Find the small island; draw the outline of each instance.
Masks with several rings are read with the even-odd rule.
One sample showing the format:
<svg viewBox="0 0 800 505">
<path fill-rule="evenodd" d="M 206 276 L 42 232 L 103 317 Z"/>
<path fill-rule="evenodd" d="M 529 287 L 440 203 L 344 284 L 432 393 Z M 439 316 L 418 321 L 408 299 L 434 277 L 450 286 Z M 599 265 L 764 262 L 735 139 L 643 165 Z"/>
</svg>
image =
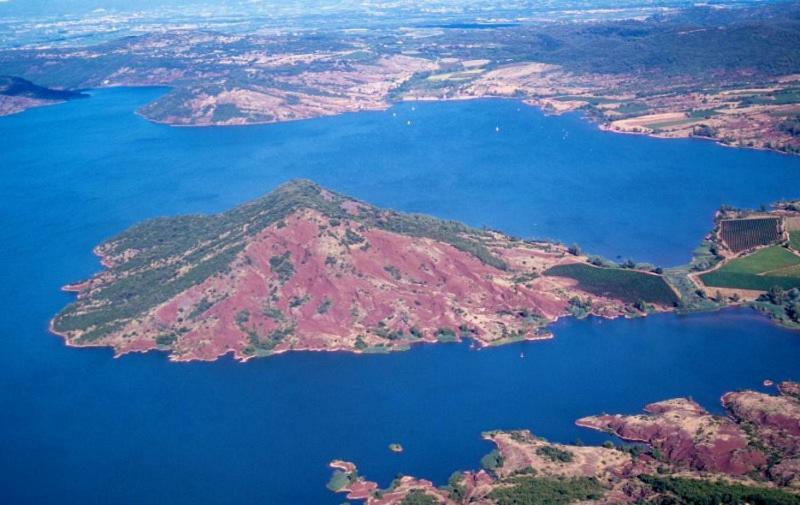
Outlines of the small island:
<svg viewBox="0 0 800 505">
<path fill-rule="evenodd" d="M 402 445 L 398 443 L 390 443 L 388 447 L 390 451 L 397 454 L 401 453 L 405 450 L 404 449 Z"/>
</svg>

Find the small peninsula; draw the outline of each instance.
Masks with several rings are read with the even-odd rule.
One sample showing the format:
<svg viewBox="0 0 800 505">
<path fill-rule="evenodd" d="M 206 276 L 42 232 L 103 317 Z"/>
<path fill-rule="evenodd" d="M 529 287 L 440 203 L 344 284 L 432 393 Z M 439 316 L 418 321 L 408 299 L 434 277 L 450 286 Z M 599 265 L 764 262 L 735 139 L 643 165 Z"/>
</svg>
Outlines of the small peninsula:
<svg viewBox="0 0 800 505">
<path fill-rule="evenodd" d="M 334 472 L 328 486 L 332 491 L 344 493 L 349 500 L 362 501 L 369 505 L 456 504 L 477 503 L 494 505 L 592 503 L 610 504 L 627 503 L 686 504 L 705 503 L 747 503 L 789 505 L 800 503 L 800 383 L 785 381 L 778 385 L 779 395 L 750 391 L 729 392 L 720 399 L 727 416 L 713 414 L 689 398 L 678 398 L 646 405 L 644 415 L 601 415 L 578 419 L 577 425 L 610 433 L 632 444 L 616 445 L 609 440 L 601 446 L 568 445 L 549 442 L 524 430 L 486 432 L 483 437 L 497 446 L 480 461 L 484 469 L 453 473 L 447 485 L 438 487 L 430 481 L 409 476 L 398 476 L 386 490 L 359 475 L 354 463 L 335 459 L 330 465 Z"/>
<path fill-rule="evenodd" d="M 25 79 L 17 77 L 0 75 L 0 116 L 14 114 L 35 107 L 59 103 L 70 100 L 81 98 L 89 98 L 87 94 L 77 91 L 47 88 L 35 84 Z"/>
</svg>

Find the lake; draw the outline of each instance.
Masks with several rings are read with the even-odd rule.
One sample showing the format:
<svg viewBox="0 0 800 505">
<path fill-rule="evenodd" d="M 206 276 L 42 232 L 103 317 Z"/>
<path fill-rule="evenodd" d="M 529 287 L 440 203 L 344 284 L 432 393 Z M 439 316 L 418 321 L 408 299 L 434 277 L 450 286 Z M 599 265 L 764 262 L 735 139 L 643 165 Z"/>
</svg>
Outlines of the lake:
<svg viewBox="0 0 800 505">
<path fill-rule="evenodd" d="M 352 459 L 366 476 L 387 484 L 399 471 L 444 482 L 453 470 L 477 467 L 490 445 L 480 440 L 481 430 L 524 427 L 552 440 L 598 442 L 605 436 L 573 426 L 575 418 L 601 412 L 637 412 L 648 402 L 687 394 L 714 410 L 723 391 L 745 387 L 758 388 L 763 379 L 800 379 L 800 334 L 777 327 L 748 309 L 687 316 L 663 315 L 633 321 L 561 320 L 554 327 L 555 339 L 474 352 L 467 344 L 427 346 L 392 355 L 297 353 L 240 364 L 226 358 L 213 363 L 173 364 L 158 352 L 115 359 L 108 349 L 71 349 L 46 331 L 48 319 L 71 299 L 59 286 L 89 276 L 100 268 L 90 249 L 102 240 L 143 219 L 161 215 L 221 211 L 263 194 L 289 178 L 302 177 L 378 205 L 489 226 L 520 236 L 557 239 L 612 258 L 631 258 L 667 266 L 683 263 L 709 227 L 715 209 L 723 203 L 749 207 L 800 194 L 800 159 L 770 153 L 729 149 L 698 141 L 652 139 L 603 133 L 576 115 L 551 117 L 512 101 L 401 104 L 391 109 L 275 125 L 222 128 L 174 128 L 152 124 L 133 114 L 134 109 L 163 93 L 164 89 L 112 89 L 92 92 L 92 98 L 1 118 L 0 251 L 0 335 L 6 348 L 0 357 L 0 492 L 7 503 L 79 502 L 84 503 L 341 503 L 344 499 L 325 490 L 330 458 Z M 396 456 L 386 449 L 390 442 L 401 442 L 406 452 Z"/>
</svg>

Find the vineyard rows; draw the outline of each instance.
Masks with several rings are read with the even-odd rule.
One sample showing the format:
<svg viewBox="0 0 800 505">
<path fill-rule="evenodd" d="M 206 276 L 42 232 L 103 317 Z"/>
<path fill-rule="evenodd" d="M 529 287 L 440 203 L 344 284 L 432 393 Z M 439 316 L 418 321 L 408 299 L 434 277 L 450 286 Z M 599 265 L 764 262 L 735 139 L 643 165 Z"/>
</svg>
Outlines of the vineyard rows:
<svg viewBox="0 0 800 505">
<path fill-rule="evenodd" d="M 778 241 L 781 235 L 780 222 L 780 218 L 756 218 L 752 219 L 745 219 L 723 220 L 721 223 L 721 235 L 722 239 L 730 250 L 736 253 L 763 245 L 767 245 Z"/>
</svg>

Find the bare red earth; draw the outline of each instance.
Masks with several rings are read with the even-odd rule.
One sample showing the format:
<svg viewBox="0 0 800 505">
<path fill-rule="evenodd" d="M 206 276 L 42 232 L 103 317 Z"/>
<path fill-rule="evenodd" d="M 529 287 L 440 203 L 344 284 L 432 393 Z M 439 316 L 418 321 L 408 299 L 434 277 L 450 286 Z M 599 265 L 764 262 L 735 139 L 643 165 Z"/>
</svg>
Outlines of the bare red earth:
<svg viewBox="0 0 800 505">
<path fill-rule="evenodd" d="M 429 481 L 408 477 L 397 480 L 390 489 L 377 492 L 378 486 L 360 477 L 353 488 L 362 491 L 355 494 L 348 487 L 348 498 L 363 500 L 369 505 L 397 504 L 412 493 L 425 493 L 445 504 L 494 504 L 493 491 L 516 485 L 518 478 L 562 480 L 593 477 L 602 490 L 602 495 L 590 502 L 599 504 L 638 503 L 659 503 L 660 492 L 644 483 L 639 476 L 665 474 L 693 479 L 723 480 L 748 486 L 778 488 L 790 493 L 800 494 L 800 447 L 795 436 L 800 416 L 800 399 L 792 395 L 800 390 L 799 383 L 785 382 L 780 384 L 781 396 L 773 396 L 751 391 L 727 393 L 722 402 L 733 414 L 732 418 L 711 415 L 697 403 L 687 399 L 675 399 L 650 404 L 645 408 L 646 414 L 633 416 L 605 415 L 584 418 L 577 421 L 577 425 L 600 430 L 610 430 L 625 440 L 642 442 L 653 448 L 635 457 L 630 451 L 614 447 L 578 446 L 550 443 L 525 431 L 499 431 L 486 433 L 483 437 L 496 445 L 500 463 L 490 474 L 485 471 L 459 473 L 457 481 L 461 490 L 458 495 L 445 494 L 445 489 L 437 489 Z M 348 472 L 355 478 L 355 464 L 336 461 L 331 466 Z"/>
<path fill-rule="evenodd" d="M 80 331 L 62 332 L 71 345 L 111 345 L 119 355 L 159 348 L 156 338 L 167 333 L 177 336 L 167 349 L 172 360 L 211 360 L 230 352 L 238 359 L 293 350 L 320 350 L 331 351 L 400 350 L 418 342 L 435 342 L 443 336 L 458 339 L 468 335 L 479 346 L 550 337 L 544 325 L 568 314 L 571 297 L 593 298 L 591 313 L 609 318 L 627 314 L 624 303 L 582 292 L 571 279 L 539 275 L 555 264 L 581 261 L 559 245 L 518 241 L 497 233 L 488 248 L 509 267 L 505 271 L 483 262 L 477 256 L 444 242 L 364 226 L 356 219 L 332 219 L 316 210 L 300 208 L 279 223 L 268 226 L 250 238 L 224 274 L 212 276 L 124 324 L 99 340 L 84 341 Z M 95 285 L 114 283 L 109 270 L 90 280 L 64 288 L 78 293 L 79 300 L 89 298 Z M 366 204 L 346 199 L 341 208 L 356 218 Z M 291 272 L 283 277 L 270 264 L 278 257 L 291 264 Z M 108 269 L 126 258 L 110 257 L 100 248 L 101 261 Z M 132 258 L 138 253 L 131 249 L 122 253 Z"/>
</svg>

